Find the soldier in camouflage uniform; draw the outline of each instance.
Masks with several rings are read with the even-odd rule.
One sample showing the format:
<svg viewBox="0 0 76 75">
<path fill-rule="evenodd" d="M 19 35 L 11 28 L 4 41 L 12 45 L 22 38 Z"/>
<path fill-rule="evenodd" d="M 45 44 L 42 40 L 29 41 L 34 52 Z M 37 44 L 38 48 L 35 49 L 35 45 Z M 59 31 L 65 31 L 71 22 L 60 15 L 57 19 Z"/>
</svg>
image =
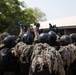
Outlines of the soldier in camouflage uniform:
<svg viewBox="0 0 76 75">
<path fill-rule="evenodd" d="M 48 34 L 46 33 L 41 33 L 38 38 L 39 43 L 47 43 L 47 45 L 49 40 L 48 39 Z"/>
<path fill-rule="evenodd" d="M 29 70 L 31 62 L 31 58 L 30 60 L 32 53 L 33 47 L 32 43 L 33 44 L 34 39 L 33 35 L 29 32 L 24 33 L 21 37 L 21 42 L 17 43 L 17 44 L 13 49 L 12 53 L 13 53 L 15 57 L 17 57 L 18 60 L 20 64 L 20 75 L 28 75 L 29 74 Z"/>
<path fill-rule="evenodd" d="M 61 56 L 58 51 L 55 50 L 55 48 L 50 46 L 46 43 L 37 43 L 39 44 L 35 44 L 34 47 L 33 52 L 31 58 L 32 61 L 30 69 L 29 75 L 65 75 L 64 67 L 63 66 L 63 62 L 61 58 Z"/>
<path fill-rule="evenodd" d="M 72 42 L 76 47 L 76 33 L 71 33 L 73 34 L 70 34 L 71 40 L 72 38 Z"/>
<path fill-rule="evenodd" d="M 59 50 L 60 46 L 60 44 L 57 40 L 57 36 L 55 32 L 53 31 L 49 31 L 48 33 L 49 45 L 55 47 L 56 50 Z"/>
<path fill-rule="evenodd" d="M 76 74 L 74 70 L 73 72 L 74 69 L 76 57 L 76 48 L 74 44 L 71 44 L 72 42 L 71 38 L 67 35 L 63 35 L 60 39 L 61 46 L 59 50 L 59 52 L 61 55 L 63 60 L 64 66 L 65 71 L 66 75 L 75 75 Z"/>
<path fill-rule="evenodd" d="M 72 40 L 72 45 L 71 43 L 72 47 L 71 49 L 69 46 L 70 50 L 74 51 L 72 52 L 71 53 L 72 58 L 73 56 L 74 61 L 71 63 L 67 73 L 67 75 L 76 75 L 76 33 L 71 33 L 70 36 Z M 72 50 L 72 48 L 73 48 L 73 49 Z"/>
<path fill-rule="evenodd" d="M 30 44 L 27 45 L 26 43 L 20 42 L 13 48 L 12 53 L 13 53 L 15 57 L 17 57 L 18 62 L 19 60 L 20 68 L 20 75 L 28 75 L 29 74 L 29 70 L 31 62 L 31 57 L 33 49 L 33 45 L 28 45 Z"/>
</svg>

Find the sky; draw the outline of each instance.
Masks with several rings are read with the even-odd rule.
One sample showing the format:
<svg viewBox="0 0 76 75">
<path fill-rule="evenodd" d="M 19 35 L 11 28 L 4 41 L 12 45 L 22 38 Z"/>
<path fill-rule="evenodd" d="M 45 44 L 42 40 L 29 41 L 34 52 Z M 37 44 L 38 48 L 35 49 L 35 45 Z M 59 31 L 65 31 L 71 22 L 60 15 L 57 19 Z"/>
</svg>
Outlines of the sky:
<svg viewBox="0 0 76 75">
<path fill-rule="evenodd" d="M 54 19 L 52 20 L 56 19 L 63 18 L 67 17 L 76 16 L 76 0 L 21 0 L 19 1 L 24 1 L 27 6 L 30 7 L 35 8 L 36 7 L 40 9 L 40 10 L 46 14 L 46 16 L 47 20 L 51 20 Z"/>
</svg>

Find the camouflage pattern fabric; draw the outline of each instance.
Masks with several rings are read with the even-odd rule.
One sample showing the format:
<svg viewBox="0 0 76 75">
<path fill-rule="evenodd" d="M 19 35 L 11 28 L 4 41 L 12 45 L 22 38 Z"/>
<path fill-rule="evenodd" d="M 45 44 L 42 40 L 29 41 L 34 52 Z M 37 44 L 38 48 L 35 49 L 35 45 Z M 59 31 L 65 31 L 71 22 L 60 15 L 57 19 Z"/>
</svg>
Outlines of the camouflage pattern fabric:
<svg viewBox="0 0 76 75">
<path fill-rule="evenodd" d="M 76 46 L 74 44 L 70 44 L 66 46 L 61 46 L 60 50 L 59 51 L 60 55 L 61 54 L 64 65 L 65 72 L 66 74 L 64 75 L 75 75 L 76 73 Z"/>
<path fill-rule="evenodd" d="M 59 51 L 60 55 L 61 54 L 64 64 L 65 65 L 70 66 L 71 62 L 72 64 L 76 59 L 76 46 L 72 44 L 70 44 L 66 46 L 61 46 L 61 47 Z"/>
<path fill-rule="evenodd" d="M 76 47 L 74 44 L 70 44 L 66 46 L 61 46 L 58 52 L 55 48 L 55 47 L 50 46 L 46 43 L 42 44 L 43 43 L 39 43 L 32 45 L 26 45 L 25 43 L 21 42 L 19 42 L 16 46 L 9 50 L 10 49 L 5 48 L 0 51 L 0 73 L 3 69 L 4 75 L 18 74 L 19 75 L 47 75 L 45 74 L 49 75 L 74 75 L 72 74 L 76 75 L 74 73 L 70 74 L 69 73 L 69 72 L 71 73 L 70 71 L 74 72 L 72 67 L 72 69 L 71 68 L 74 63 L 74 66 L 73 67 L 76 66 L 76 64 L 75 66 L 76 62 L 75 63 L 73 62 L 76 61 Z M 18 67 L 19 69 L 20 67 L 20 72 L 18 69 L 19 74 L 14 71 L 18 71 L 14 69 Z M 11 52 L 13 56 L 11 56 L 10 52 Z M 15 61 L 18 61 L 18 63 L 15 63 Z M 16 58 L 18 59 L 14 61 L 15 58 Z M 66 68 L 68 69 L 65 69 L 65 67 L 66 65 L 67 66 Z M 13 65 L 13 69 L 12 66 L 9 65 Z M 75 67 L 74 70 L 76 71 Z M 19 62 L 19 65 L 16 64 L 18 64 Z M 5 64 L 7 65 L 2 65 Z M 13 64 L 14 62 L 15 64 Z M 7 63 L 8 62 L 10 63 Z M 7 69 L 9 70 L 6 70 Z"/>
<path fill-rule="evenodd" d="M 12 47 L 12 52 L 15 56 L 19 58 L 19 61 L 23 63 L 30 62 L 29 59 L 30 55 L 32 54 L 33 46 L 34 45 L 26 45 L 25 43 L 21 42 L 19 42 L 13 49 Z"/>
<path fill-rule="evenodd" d="M 15 56 L 16 57 L 17 57 L 20 64 L 20 75 L 28 75 L 29 74 L 29 70 L 31 62 L 31 57 L 33 49 L 33 45 L 26 45 L 25 43 L 21 42 L 19 42 L 13 49 L 12 47 L 12 52 Z"/>
<path fill-rule="evenodd" d="M 10 35 L 11 34 L 9 34 L 6 32 L 2 33 L 0 35 L 0 44 L 1 44 L 4 38 Z"/>
<path fill-rule="evenodd" d="M 56 51 L 54 47 L 50 47 L 49 45 L 45 43 L 45 44 L 40 43 L 35 45 L 34 44 L 34 48 L 31 60 L 32 60 L 31 69 L 30 70 L 30 74 L 28 75 L 33 75 L 39 72 L 42 72 L 44 70 L 44 66 L 46 66 L 48 69 L 50 73 L 51 75 L 53 70 L 56 74 L 58 72 L 59 75 L 65 75 L 65 72 L 63 66 L 63 62 L 61 58 L 61 56 L 58 51 Z"/>
</svg>

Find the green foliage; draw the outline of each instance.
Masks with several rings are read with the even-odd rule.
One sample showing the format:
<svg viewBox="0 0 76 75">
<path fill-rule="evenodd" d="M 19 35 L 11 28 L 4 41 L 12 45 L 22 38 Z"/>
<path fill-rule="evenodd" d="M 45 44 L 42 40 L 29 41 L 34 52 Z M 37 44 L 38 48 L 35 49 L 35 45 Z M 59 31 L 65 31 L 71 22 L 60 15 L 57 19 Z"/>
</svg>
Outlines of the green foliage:
<svg viewBox="0 0 76 75">
<path fill-rule="evenodd" d="M 30 26 L 30 24 L 40 21 L 40 18 L 41 16 L 41 19 L 43 15 L 44 16 L 46 15 L 44 14 L 39 13 L 40 12 L 38 9 L 37 11 L 31 8 L 28 8 L 23 4 L 24 3 L 17 0 L 0 0 L 0 33 L 7 31 L 7 32 L 11 34 L 18 35 L 19 33 L 19 29 L 18 22 L 21 21 L 22 21 L 23 24 L 29 26 Z M 39 18 L 39 14 L 40 14 L 40 17 Z M 35 13 L 37 13 L 38 11 L 38 14 Z"/>
<path fill-rule="evenodd" d="M 45 21 L 46 19 L 46 14 L 41 11 L 40 9 L 36 8 L 32 9 L 34 10 L 34 16 L 36 17 L 38 22 L 41 21 Z"/>
<path fill-rule="evenodd" d="M 18 34 L 18 29 L 17 26 L 18 28 L 17 23 L 20 19 L 19 19 L 21 16 L 22 12 L 20 7 L 18 6 L 20 6 L 20 2 L 17 0 L 0 0 L 0 13 L 1 11 L 0 18 L 0 32 L 8 31 L 10 34 L 14 34 L 12 33 L 17 34 Z M 17 32 L 16 33 L 16 31 L 17 31 Z"/>
</svg>

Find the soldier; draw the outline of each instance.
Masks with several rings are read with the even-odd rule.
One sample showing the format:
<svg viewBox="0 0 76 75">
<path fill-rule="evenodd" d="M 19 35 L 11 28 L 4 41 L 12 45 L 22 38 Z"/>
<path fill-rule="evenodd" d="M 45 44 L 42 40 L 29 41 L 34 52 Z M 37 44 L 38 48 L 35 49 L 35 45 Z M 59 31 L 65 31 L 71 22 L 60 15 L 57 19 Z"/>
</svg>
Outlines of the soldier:
<svg viewBox="0 0 76 75">
<path fill-rule="evenodd" d="M 48 43 L 48 34 L 46 33 L 41 33 L 38 38 L 39 42 L 42 43 Z"/>
<path fill-rule="evenodd" d="M 74 36 L 74 38 L 75 38 L 74 34 L 70 34 L 70 36 L 67 35 L 64 35 L 60 38 L 61 47 L 59 51 L 62 57 L 64 63 L 64 68 L 66 73 L 66 75 L 75 75 L 76 74 L 76 48 L 74 44 L 71 44 L 71 43 L 74 43 L 75 39 L 73 39 L 73 36 Z M 72 39 L 71 39 L 72 38 Z M 73 40 L 72 39 L 73 39 Z"/>
<path fill-rule="evenodd" d="M 11 36 L 6 37 L 3 41 L 4 45 L 8 48 L 15 46 L 16 42 L 16 36 L 13 35 Z"/>
<path fill-rule="evenodd" d="M 48 33 L 49 45 L 55 47 L 57 51 L 58 49 L 59 51 L 60 45 L 60 44 L 57 40 L 57 36 L 55 32 L 53 31 L 49 31 Z"/>
<path fill-rule="evenodd" d="M 32 58 L 32 63 L 31 63 L 29 75 L 65 75 L 65 74 L 63 66 L 63 62 L 59 53 L 57 53 L 59 52 L 55 50 L 55 48 L 50 46 L 46 43 L 37 43 L 39 44 L 35 44 L 34 47 L 33 52 L 31 58 L 32 56 L 31 60 Z"/>
<path fill-rule="evenodd" d="M 18 74 L 20 70 L 19 68 L 19 64 L 16 57 L 12 54 L 11 49 L 13 47 L 16 45 L 16 38 L 13 34 L 13 36 L 8 36 L 5 38 L 4 38 L 3 42 L 4 46 L 0 48 L 0 75 L 3 75 L 5 71 L 6 72 L 16 72 L 14 73 Z M 12 66 L 11 67 L 11 65 L 12 65 Z"/>
<path fill-rule="evenodd" d="M 27 30 L 26 34 L 27 33 L 31 33 L 33 36 L 34 39 L 35 37 L 34 29 L 30 27 L 28 27 Z"/>
<path fill-rule="evenodd" d="M 70 36 L 66 35 L 62 35 L 64 36 L 61 36 L 60 41 L 59 39 L 61 46 L 65 46 L 69 44 L 71 44 L 71 40 Z"/>
<path fill-rule="evenodd" d="M 69 36 L 71 37 L 72 41 L 71 43 L 73 44 L 67 46 L 70 53 L 70 58 L 71 56 L 70 61 L 71 61 L 70 66 L 69 66 L 67 71 L 67 75 L 76 75 L 76 33 L 71 33 Z M 69 60 L 68 56 L 67 57 Z"/>
<path fill-rule="evenodd" d="M 27 44 L 27 45 L 31 45 L 33 43 L 34 39 L 33 35 L 30 33 L 26 33 L 21 37 L 21 41 Z"/>
<path fill-rule="evenodd" d="M 20 70 L 20 75 L 28 75 L 31 62 L 31 55 L 33 50 L 33 46 L 31 45 L 33 41 L 32 38 L 31 34 L 29 33 L 25 33 L 21 38 L 21 40 L 24 42 L 20 42 L 14 47 L 13 51 L 12 51 L 15 56 L 16 57 L 17 57 L 18 62 L 19 60 Z"/>
<path fill-rule="evenodd" d="M 70 33 L 71 40 L 72 38 L 72 42 L 75 46 L 76 44 L 76 33 L 72 33 L 71 35 Z"/>
</svg>

